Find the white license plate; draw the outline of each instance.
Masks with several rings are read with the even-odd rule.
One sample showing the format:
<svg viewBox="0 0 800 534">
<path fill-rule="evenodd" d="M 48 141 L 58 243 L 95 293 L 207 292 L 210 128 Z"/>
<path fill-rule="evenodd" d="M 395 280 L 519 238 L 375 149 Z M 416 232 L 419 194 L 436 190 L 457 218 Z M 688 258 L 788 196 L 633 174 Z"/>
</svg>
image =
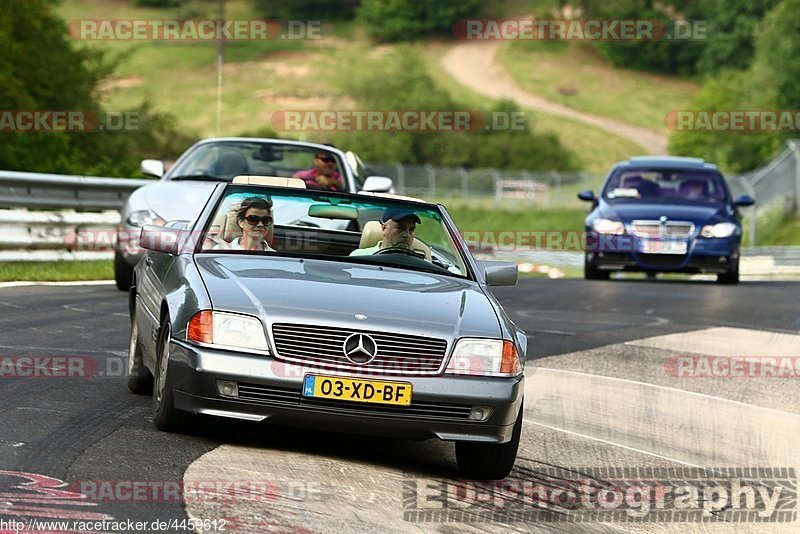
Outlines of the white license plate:
<svg viewBox="0 0 800 534">
<path fill-rule="evenodd" d="M 688 246 L 686 241 L 668 240 L 641 240 L 641 252 L 649 254 L 674 254 L 679 255 L 686 254 L 688 250 Z"/>
</svg>

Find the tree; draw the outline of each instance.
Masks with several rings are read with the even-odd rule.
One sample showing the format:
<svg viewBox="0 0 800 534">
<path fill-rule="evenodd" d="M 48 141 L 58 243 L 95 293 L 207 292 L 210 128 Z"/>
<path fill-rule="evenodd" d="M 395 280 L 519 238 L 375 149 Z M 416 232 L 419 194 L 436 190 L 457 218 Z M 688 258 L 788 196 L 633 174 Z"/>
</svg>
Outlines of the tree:
<svg viewBox="0 0 800 534">
<path fill-rule="evenodd" d="M 357 11 L 357 18 L 367 29 L 370 36 L 381 41 L 409 41 L 425 36 L 451 32 L 454 24 L 459 20 L 480 15 L 481 0 L 363 0 Z"/>
<path fill-rule="evenodd" d="M 291 19 L 332 20 L 349 20 L 355 16 L 356 9 L 360 3 L 360 0 L 252 0 L 254 6 L 258 13 L 265 18 L 283 20 Z"/>
</svg>

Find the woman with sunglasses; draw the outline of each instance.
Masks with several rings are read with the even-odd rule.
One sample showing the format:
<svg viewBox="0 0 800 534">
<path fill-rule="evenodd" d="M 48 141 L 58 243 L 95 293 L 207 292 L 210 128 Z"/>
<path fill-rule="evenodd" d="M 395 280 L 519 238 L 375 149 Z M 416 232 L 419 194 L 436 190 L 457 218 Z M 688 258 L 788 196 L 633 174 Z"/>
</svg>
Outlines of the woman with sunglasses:
<svg viewBox="0 0 800 534">
<path fill-rule="evenodd" d="M 268 243 L 272 241 L 274 228 L 274 220 L 272 214 L 272 202 L 262 197 L 250 197 L 242 201 L 237 213 L 237 222 L 242 231 L 242 236 L 233 240 L 229 245 L 229 249 L 235 250 L 275 251 Z"/>
<path fill-rule="evenodd" d="M 345 190 L 344 182 L 342 176 L 336 169 L 336 160 L 330 153 L 320 152 L 315 155 L 314 162 L 314 168 L 306 170 L 298 171 L 292 176 L 303 179 L 308 189 L 321 189 L 339 192 Z"/>
</svg>

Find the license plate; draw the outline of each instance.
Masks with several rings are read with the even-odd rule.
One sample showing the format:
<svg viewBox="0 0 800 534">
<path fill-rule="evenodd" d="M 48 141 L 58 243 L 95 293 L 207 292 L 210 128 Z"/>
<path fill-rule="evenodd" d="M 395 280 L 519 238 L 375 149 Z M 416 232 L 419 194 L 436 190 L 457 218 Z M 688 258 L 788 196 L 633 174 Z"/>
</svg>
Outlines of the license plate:
<svg viewBox="0 0 800 534">
<path fill-rule="evenodd" d="M 381 404 L 409 406 L 411 402 L 412 392 L 412 384 L 404 382 L 398 382 L 367 380 L 318 375 L 306 375 L 304 379 L 303 396 L 308 397 Z"/>
<path fill-rule="evenodd" d="M 663 241 L 659 240 L 641 240 L 641 253 L 658 254 L 686 254 L 688 250 L 687 241 L 667 240 Z"/>
</svg>

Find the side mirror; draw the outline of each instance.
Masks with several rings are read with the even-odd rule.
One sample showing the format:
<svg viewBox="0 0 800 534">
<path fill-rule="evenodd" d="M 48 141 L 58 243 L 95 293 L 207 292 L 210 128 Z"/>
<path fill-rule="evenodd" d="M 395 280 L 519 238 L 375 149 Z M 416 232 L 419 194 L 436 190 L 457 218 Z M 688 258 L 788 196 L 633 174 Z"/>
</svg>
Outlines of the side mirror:
<svg viewBox="0 0 800 534">
<path fill-rule="evenodd" d="M 390 193 L 394 191 L 393 182 L 391 178 L 380 176 L 371 176 L 367 177 L 361 191 L 374 192 L 379 192 Z"/>
<path fill-rule="evenodd" d="M 750 196 L 745 194 L 740 196 L 735 199 L 734 204 L 739 207 L 746 207 L 751 206 L 755 204 L 755 199 Z"/>
<path fill-rule="evenodd" d="M 187 231 L 182 229 L 151 225 L 144 225 L 141 231 L 140 238 L 140 246 L 145 249 L 158 252 L 174 255 L 178 253 L 181 243 L 186 236 Z"/>
<path fill-rule="evenodd" d="M 143 174 L 153 176 L 160 178 L 164 175 L 165 169 L 164 163 L 162 161 L 150 159 L 146 159 L 141 161 L 140 169 Z"/>
<path fill-rule="evenodd" d="M 596 201 L 596 198 L 592 190 L 584 190 L 579 192 L 577 196 L 580 200 L 585 201 L 592 202 Z"/>
<path fill-rule="evenodd" d="M 487 285 L 492 286 L 511 286 L 516 285 L 518 278 L 518 267 L 516 263 L 507 261 L 490 261 L 486 260 L 478 262 L 483 268 Z"/>
</svg>

